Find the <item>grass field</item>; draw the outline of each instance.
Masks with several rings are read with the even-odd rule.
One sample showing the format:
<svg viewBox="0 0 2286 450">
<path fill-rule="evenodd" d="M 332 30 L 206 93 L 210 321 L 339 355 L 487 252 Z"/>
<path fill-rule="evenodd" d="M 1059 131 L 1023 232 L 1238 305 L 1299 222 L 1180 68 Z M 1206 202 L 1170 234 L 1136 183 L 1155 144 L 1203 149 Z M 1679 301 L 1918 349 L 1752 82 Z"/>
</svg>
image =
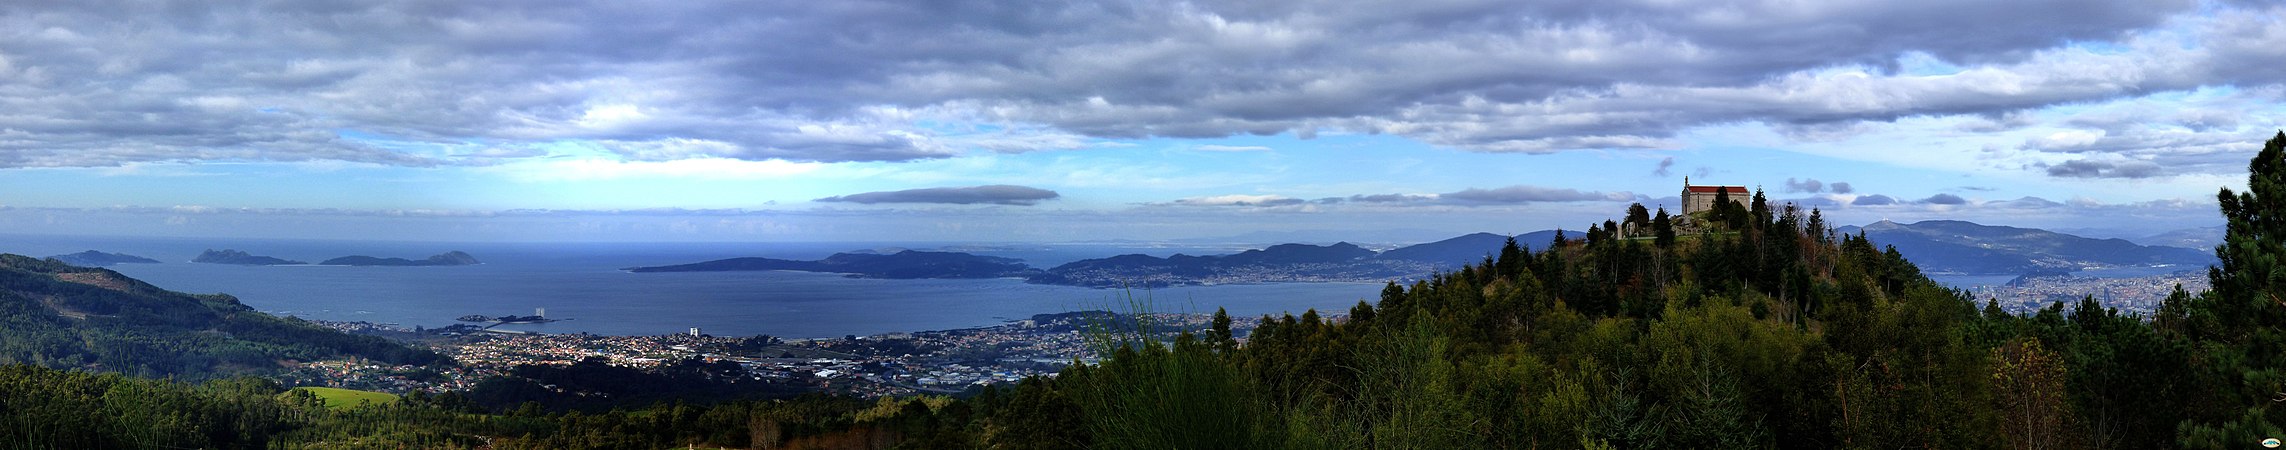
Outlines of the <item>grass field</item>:
<svg viewBox="0 0 2286 450">
<path fill-rule="evenodd" d="M 353 408 L 369 404 L 378 405 L 392 403 L 398 400 L 398 395 L 385 393 L 324 387 L 298 387 L 294 390 L 308 391 L 325 400 L 328 408 L 336 410 Z"/>
</svg>

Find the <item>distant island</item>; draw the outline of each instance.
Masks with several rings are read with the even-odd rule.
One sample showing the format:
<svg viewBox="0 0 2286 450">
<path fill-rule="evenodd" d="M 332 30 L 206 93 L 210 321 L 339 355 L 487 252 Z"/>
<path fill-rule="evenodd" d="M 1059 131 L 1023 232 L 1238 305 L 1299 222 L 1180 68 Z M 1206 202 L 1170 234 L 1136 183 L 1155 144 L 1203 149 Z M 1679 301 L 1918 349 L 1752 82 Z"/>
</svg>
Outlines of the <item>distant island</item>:
<svg viewBox="0 0 2286 450">
<path fill-rule="evenodd" d="M 84 267 L 103 267 L 118 264 L 135 263 L 139 264 L 160 263 L 160 261 L 139 256 L 117 253 L 109 253 L 92 250 L 70 254 L 49 256 L 48 259 L 53 259 L 70 265 Z"/>
<path fill-rule="evenodd" d="M 796 272 L 826 272 L 858 276 L 862 279 L 1004 279 L 1008 276 L 1030 276 L 1038 271 L 1014 258 L 960 254 L 956 251 L 913 251 L 907 250 L 889 254 L 835 254 L 819 260 L 781 260 L 777 258 L 730 258 L 686 265 L 659 265 L 655 267 L 631 267 L 625 272 L 749 272 L 753 270 L 792 270 Z"/>
<path fill-rule="evenodd" d="M 319 264 L 324 265 L 367 266 L 455 266 L 481 264 L 478 260 L 465 252 L 457 251 L 452 251 L 436 255 L 420 260 L 412 260 L 401 258 L 385 258 L 357 255 L 328 259 Z"/>
<path fill-rule="evenodd" d="M 222 250 L 208 249 L 193 259 L 192 262 L 199 263 L 242 265 L 296 265 L 307 264 L 306 262 L 289 260 L 267 256 L 252 255 L 246 252 L 228 249 Z"/>
<path fill-rule="evenodd" d="M 772 270 L 842 273 L 855 277 L 900 279 L 1023 278 L 1029 283 L 1105 288 L 1281 282 L 1376 281 L 1424 276 L 1476 262 L 1499 250 L 1510 236 L 1487 233 L 1477 233 L 1436 242 L 1404 247 L 1380 253 L 1346 242 L 1328 245 L 1284 244 L 1227 255 L 1195 256 L 1179 254 L 1164 258 L 1135 254 L 1077 261 L 1045 270 L 1030 267 L 1019 260 L 955 252 L 901 251 L 892 254 L 838 253 L 822 260 L 808 261 L 752 257 L 734 258 L 679 265 L 627 268 L 631 272 L 767 271 Z M 1526 234 L 1518 238 L 1551 239 L 1555 231 Z"/>
<path fill-rule="evenodd" d="M 734 258 L 678 265 L 628 268 L 624 270 L 637 273 L 662 272 L 766 271 L 775 270 L 839 273 L 848 274 L 853 277 L 899 279 L 1028 277 L 1039 272 L 1016 259 L 975 255 L 955 252 L 933 252 L 906 250 L 891 254 L 837 253 L 821 260 L 807 261 L 752 257 Z"/>
</svg>

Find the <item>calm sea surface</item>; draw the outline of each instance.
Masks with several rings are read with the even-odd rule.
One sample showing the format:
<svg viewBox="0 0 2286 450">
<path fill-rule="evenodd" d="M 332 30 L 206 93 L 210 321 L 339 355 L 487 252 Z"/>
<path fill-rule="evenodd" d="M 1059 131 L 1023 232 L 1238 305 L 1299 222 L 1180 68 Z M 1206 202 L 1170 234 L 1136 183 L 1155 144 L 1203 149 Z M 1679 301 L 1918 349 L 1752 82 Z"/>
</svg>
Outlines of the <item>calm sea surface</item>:
<svg viewBox="0 0 2286 450">
<path fill-rule="evenodd" d="M 961 280 L 890 280 L 846 278 L 835 274 L 793 272 L 627 273 L 621 268 L 686 263 L 741 256 L 816 259 L 841 251 L 904 248 L 958 251 L 1022 259 L 1037 268 L 1082 259 L 1137 252 L 1154 255 L 1234 253 L 1238 248 L 1095 245 L 992 245 L 915 243 L 465 243 L 23 236 L 0 235 L 0 252 L 39 257 L 90 250 L 132 254 L 165 261 L 160 264 L 122 264 L 111 268 L 166 289 L 195 293 L 228 293 L 254 308 L 275 314 L 326 320 L 361 321 L 432 327 L 449 325 L 462 315 L 528 314 L 545 307 L 548 317 L 572 319 L 548 324 L 510 325 L 503 328 L 557 333 L 582 332 L 616 335 L 676 334 L 695 326 L 710 334 L 827 337 L 988 326 L 1037 314 L 1096 309 L 1127 310 L 1127 296 L 1147 299 L 1157 312 L 1212 312 L 1219 306 L 1240 317 L 1307 310 L 1344 311 L 1360 300 L 1378 297 L 1380 283 L 1295 283 L 1186 287 L 1125 291 L 1027 284 L 1015 279 Z M 246 266 L 188 263 L 191 258 L 207 248 L 243 250 L 253 254 L 312 262 L 349 255 L 418 259 L 452 250 L 467 251 L 485 264 L 449 267 Z"/>
</svg>

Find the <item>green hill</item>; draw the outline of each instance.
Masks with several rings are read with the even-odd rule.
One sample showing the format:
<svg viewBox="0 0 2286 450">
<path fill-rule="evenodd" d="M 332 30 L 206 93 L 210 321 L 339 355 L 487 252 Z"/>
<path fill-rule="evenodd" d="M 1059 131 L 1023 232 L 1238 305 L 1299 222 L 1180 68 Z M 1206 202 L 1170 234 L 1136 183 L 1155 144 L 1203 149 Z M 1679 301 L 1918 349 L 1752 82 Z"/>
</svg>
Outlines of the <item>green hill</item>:
<svg viewBox="0 0 2286 450">
<path fill-rule="evenodd" d="M 422 365 L 444 361 L 439 355 L 374 337 L 345 334 L 296 319 L 283 319 L 252 310 L 228 295 L 194 295 L 168 291 L 106 269 L 78 267 L 11 254 L 0 254 L 0 363 L 22 363 L 48 367 L 121 372 L 144 377 L 172 376 L 184 379 L 205 379 L 235 373 L 262 373 L 279 368 L 282 361 L 318 359 L 354 355 L 392 363 Z"/>
</svg>

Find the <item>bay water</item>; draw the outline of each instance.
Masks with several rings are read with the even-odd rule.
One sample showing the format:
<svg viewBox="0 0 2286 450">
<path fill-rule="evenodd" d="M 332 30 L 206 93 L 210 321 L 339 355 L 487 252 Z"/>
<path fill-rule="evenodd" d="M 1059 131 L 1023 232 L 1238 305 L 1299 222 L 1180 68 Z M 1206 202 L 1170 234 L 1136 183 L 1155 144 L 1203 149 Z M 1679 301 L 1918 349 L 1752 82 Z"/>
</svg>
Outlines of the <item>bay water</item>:
<svg viewBox="0 0 2286 450">
<path fill-rule="evenodd" d="M 227 293 L 259 311 L 319 320 L 358 321 L 429 327 L 452 325 L 463 315 L 527 315 L 542 307 L 554 323 L 502 325 L 502 329 L 557 333 L 583 332 L 610 335 L 652 335 L 684 332 L 693 326 L 714 335 L 808 338 L 992 326 L 1038 314 L 1086 310 L 1130 310 L 1131 299 L 1144 301 L 1152 312 L 1210 313 L 1220 306 L 1239 318 L 1316 309 L 1326 314 L 1344 312 L 1359 301 L 1377 299 L 1382 283 L 1266 283 L 1123 290 L 1028 284 L 1018 279 L 898 280 L 850 278 L 837 274 L 775 271 L 738 272 L 629 273 L 621 269 L 751 256 L 814 260 L 842 251 L 944 250 L 1021 259 L 1040 269 L 1075 260 L 1126 254 L 1227 254 L 1245 249 L 1237 246 L 1167 246 L 1140 244 L 1004 244 L 860 242 L 816 243 L 514 243 L 347 241 L 24 235 L 0 235 L 0 252 L 39 257 L 91 250 L 131 254 L 161 260 L 160 264 L 121 264 L 109 268 L 166 289 L 192 293 Z M 484 264 L 440 267 L 242 266 L 188 262 L 205 249 L 235 249 L 259 255 L 311 262 L 352 255 L 417 259 L 453 250 L 468 252 Z"/>
</svg>

